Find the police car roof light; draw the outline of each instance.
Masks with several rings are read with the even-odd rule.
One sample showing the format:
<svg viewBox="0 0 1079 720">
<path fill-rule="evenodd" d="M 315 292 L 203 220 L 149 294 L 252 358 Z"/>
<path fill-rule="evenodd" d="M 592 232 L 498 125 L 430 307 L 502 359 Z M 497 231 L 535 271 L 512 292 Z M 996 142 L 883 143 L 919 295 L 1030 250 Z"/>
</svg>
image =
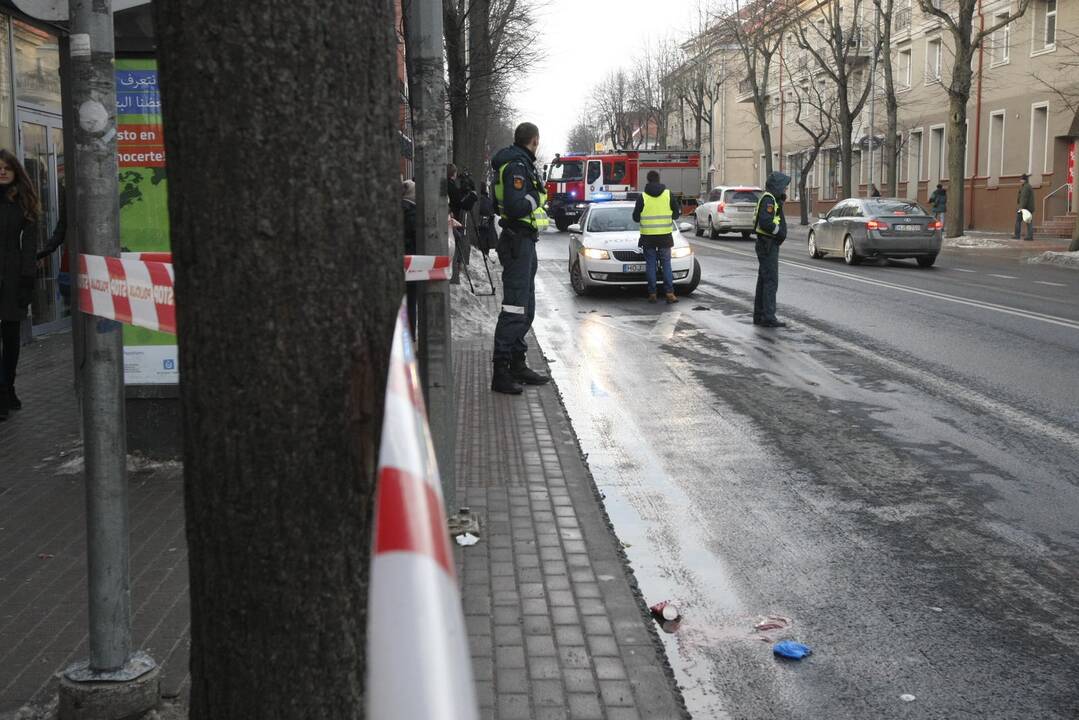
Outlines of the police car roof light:
<svg viewBox="0 0 1079 720">
<path fill-rule="evenodd" d="M 594 192 L 591 199 L 594 202 L 599 202 L 608 201 L 613 199 L 613 194 L 610 192 Z"/>
</svg>

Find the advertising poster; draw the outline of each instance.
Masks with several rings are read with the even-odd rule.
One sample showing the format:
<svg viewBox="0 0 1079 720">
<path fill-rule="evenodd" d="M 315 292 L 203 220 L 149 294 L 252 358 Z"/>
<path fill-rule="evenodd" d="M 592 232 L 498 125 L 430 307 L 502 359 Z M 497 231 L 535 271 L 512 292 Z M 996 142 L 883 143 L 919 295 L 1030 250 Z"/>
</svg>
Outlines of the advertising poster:
<svg viewBox="0 0 1079 720">
<path fill-rule="evenodd" d="M 120 239 L 122 251 L 127 253 L 170 252 L 166 167 L 157 66 L 153 59 L 117 59 L 115 63 L 120 201 Z M 126 385 L 178 383 L 178 356 L 175 336 L 132 326 L 124 325 L 124 367 Z"/>
</svg>

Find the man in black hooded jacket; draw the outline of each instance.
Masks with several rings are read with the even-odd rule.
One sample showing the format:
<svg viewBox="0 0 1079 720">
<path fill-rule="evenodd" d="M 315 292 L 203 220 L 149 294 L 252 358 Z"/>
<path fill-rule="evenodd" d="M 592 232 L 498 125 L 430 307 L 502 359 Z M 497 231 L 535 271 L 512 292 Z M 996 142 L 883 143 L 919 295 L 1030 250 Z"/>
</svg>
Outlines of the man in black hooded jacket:
<svg viewBox="0 0 1079 720">
<path fill-rule="evenodd" d="M 496 250 L 503 272 L 503 301 L 494 336 L 492 391 L 508 394 L 519 394 L 523 391 L 522 384 L 539 385 L 547 383 L 551 378 L 535 372 L 526 365 L 527 345 L 525 339 L 535 315 L 535 277 L 538 267 L 535 245 L 539 238 L 538 233 L 547 227 L 548 221 L 544 207 L 546 196 L 543 184 L 535 168 L 536 154 L 539 142 L 539 131 L 536 125 L 525 122 L 515 129 L 514 144 L 497 152 L 491 160 L 494 177 L 495 211 L 500 214 L 502 231 Z"/>
<path fill-rule="evenodd" d="M 755 217 L 755 230 L 757 237 L 755 248 L 759 265 L 754 304 L 753 324 L 776 329 L 787 325 L 776 318 L 776 297 L 778 286 L 779 256 L 780 246 L 787 236 L 787 227 L 782 205 L 786 198 L 785 191 L 790 182 L 789 176 L 779 172 L 772 172 L 767 177 L 765 191 L 758 200 Z"/>
</svg>

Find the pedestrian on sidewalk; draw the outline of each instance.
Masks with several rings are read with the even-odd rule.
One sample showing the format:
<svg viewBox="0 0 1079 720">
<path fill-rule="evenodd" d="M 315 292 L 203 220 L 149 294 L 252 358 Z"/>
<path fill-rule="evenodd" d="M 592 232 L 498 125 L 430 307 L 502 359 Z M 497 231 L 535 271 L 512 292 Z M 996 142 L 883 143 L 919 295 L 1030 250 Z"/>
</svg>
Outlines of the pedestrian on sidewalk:
<svg viewBox="0 0 1079 720">
<path fill-rule="evenodd" d="M 1029 177 L 1025 172 L 1021 177 L 1021 183 L 1017 197 L 1017 206 L 1014 238 L 1018 240 L 1021 234 L 1022 225 L 1025 221 L 1027 225 L 1027 232 L 1026 241 L 1033 241 L 1033 220 L 1035 209 L 1035 205 L 1033 189 L 1029 182 Z M 1028 215 L 1024 216 L 1024 209 Z"/>
<path fill-rule="evenodd" d="M 940 228 L 943 233 L 943 225 L 947 207 L 947 198 L 946 191 L 939 182 L 934 191 L 929 198 L 933 215 L 940 224 Z"/>
<path fill-rule="evenodd" d="M 36 192 L 25 170 L 14 155 L 6 150 L 0 150 L 0 420 L 6 419 L 9 410 L 21 410 L 22 404 L 15 392 L 15 381 L 21 341 L 20 330 L 30 305 L 36 272 L 36 234 L 33 229 L 41 214 L 41 208 Z"/>
<path fill-rule="evenodd" d="M 674 292 L 671 264 L 671 249 L 674 243 L 672 221 L 679 217 L 681 209 L 676 199 L 661 181 L 658 171 L 652 170 L 647 173 L 644 193 L 637 198 L 632 217 L 634 221 L 640 224 L 640 232 L 639 247 L 643 248 L 645 259 L 645 269 L 649 303 L 657 303 L 657 260 L 662 261 L 666 302 L 672 304 L 679 302 Z"/>
<path fill-rule="evenodd" d="M 492 391 L 519 395 L 523 390 L 522 384 L 539 385 L 547 383 L 550 378 L 535 372 L 526 365 L 527 345 L 525 339 L 535 315 L 535 276 L 539 265 L 535 245 L 539 239 L 539 233 L 549 225 L 545 209 L 546 191 L 535 165 L 539 141 L 539 130 L 535 124 L 526 122 L 516 126 L 514 144 L 497 152 L 490 162 L 495 176 L 494 192 L 495 210 L 500 214 L 502 231 L 496 250 L 503 272 L 503 301 L 494 336 Z"/>
<path fill-rule="evenodd" d="M 755 230 L 757 237 L 755 248 L 759 264 L 754 303 L 753 324 L 773 328 L 786 327 L 785 323 L 776 318 L 776 298 L 778 287 L 779 255 L 780 247 L 787 235 L 787 227 L 783 205 L 786 198 L 785 191 L 790 182 L 790 177 L 780 172 L 771 172 L 767 178 L 765 191 L 758 200 L 755 215 Z"/>
<path fill-rule="evenodd" d="M 871 184 L 871 197 L 876 198 L 882 197 L 880 191 L 875 184 Z"/>
</svg>

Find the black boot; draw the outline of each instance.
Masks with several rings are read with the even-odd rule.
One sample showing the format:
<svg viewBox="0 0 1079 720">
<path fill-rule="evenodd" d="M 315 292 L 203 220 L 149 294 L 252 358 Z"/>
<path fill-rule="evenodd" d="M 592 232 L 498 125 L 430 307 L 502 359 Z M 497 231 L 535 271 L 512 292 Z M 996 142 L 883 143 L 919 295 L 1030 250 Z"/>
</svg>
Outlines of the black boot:
<svg viewBox="0 0 1079 720">
<path fill-rule="evenodd" d="M 515 353 L 513 357 L 511 367 L 513 376 L 515 380 L 526 385 L 542 385 L 548 383 L 551 379 L 547 376 L 541 375 L 528 367 L 526 361 L 526 357 L 524 353 Z"/>
<path fill-rule="evenodd" d="M 523 393 L 523 388 L 515 379 L 511 369 L 511 365 L 510 361 L 504 360 L 494 360 L 494 371 L 492 379 L 491 390 L 499 393 L 516 395 Z"/>
<path fill-rule="evenodd" d="M 22 405 L 21 400 L 16 396 L 14 385 L 8 386 L 8 407 L 12 410 L 22 410 Z"/>
</svg>

